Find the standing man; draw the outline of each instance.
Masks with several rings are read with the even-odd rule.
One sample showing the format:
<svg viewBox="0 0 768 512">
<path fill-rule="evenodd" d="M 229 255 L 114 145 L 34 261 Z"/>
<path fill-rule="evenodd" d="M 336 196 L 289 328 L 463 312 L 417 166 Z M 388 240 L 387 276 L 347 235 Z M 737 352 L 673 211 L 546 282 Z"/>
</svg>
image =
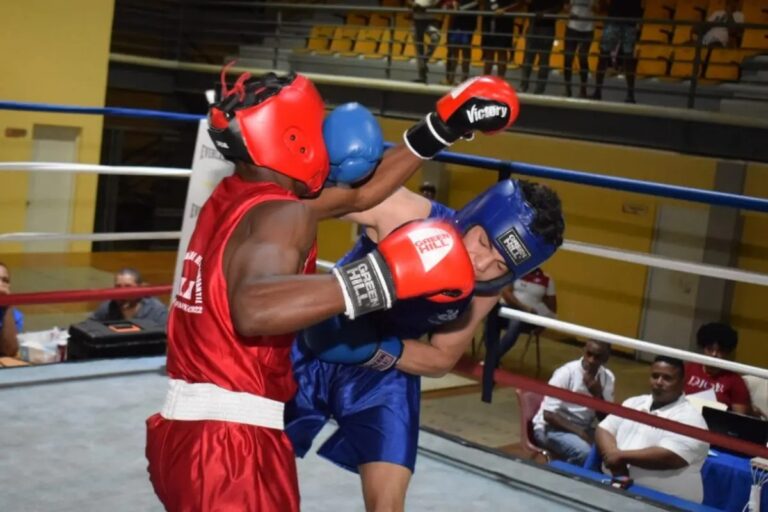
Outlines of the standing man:
<svg viewBox="0 0 768 512">
<path fill-rule="evenodd" d="M 373 209 L 347 217 L 369 228 L 339 265 L 375 250 L 404 223 L 425 219 L 454 221 L 463 234 L 460 242 L 470 254 L 475 278 L 474 295 L 403 301 L 390 311 L 370 315 L 353 322 L 337 317 L 305 330 L 299 338 L 293 353 L 295 375 L 300 389 L 286 410 L 287 431 L 299 456 L 306 454 L 314 438 L 331 416 L 340 426 L 317 452 L 343 468 L 360 474 L 366 511 L 403 511 L 409 482 L 415 468 L 419 429 L 420 376 L 439 377 L 450 371 L 469 346 L 476 329 L 498 301 L 499 290 L 517 275 L 524 274 L 550 257 L 562 242 L 564 226 L 560 201 L 555 192 L 546 186 L 525 181 L 503 180 L 457 211 L 402 188 Z M 424 334 L 429 334 L 429 343 L 419 341 Z"/>
<path fill-rule="evenodd" d="M 505 77 L 513 44 L 513 38 L 515 18 L 511 16 L 504 16 L 509 12 L 516 10 L 525 4 L 524 0 L 485 0 L 485 10 L 491 11 L 492 15 L 483 16 L 481 22 L 482 34 L 481 43 L 484 74 L 491 75 L 495 63 L 497 70 L 497 74 L 501 79 Z"/>
<path fill-rule="evenodd" d="M 417 55 L 418 81 L 426 84 L 428 80 L 428 63 L 440 41 L 440 25 L 434 14 L 427 12 L 427 9 L 435 7 L 439 4 L 441 0 L 413 0 L 413 12 L 412 12 L 414 27 L 413 37 Z M 429 43 L 425 45 L 425 35 L 428 39 Z"/>
<path fill-rule="evenodd" d="M 534 94 L 544 94 L 550 69 L 549 65 L 555 34 L 555 28 L 556 20 L 545 16 L 559 13 L 563 7 L 563 0 L 530 0 L 529 11 L 535 15 L 530 21 L 529 27 L 526 33 L 526 42 L 525 53 L 522 66 L 521 92 L 527 92 L 533 65 L 538 55 L 538 72 L 534 90 Z"/>
<path fill-rule="evenodd" d="M 566 29 L 564 47 L 564 67 L 565 95 L 570 98 L 573 94 L 571 81 L 574 59 L 578 54 L 580 85 L 579 98 L 587 98 L 587 86 L 589 71 L 589 52 L 594 36 L 594 7 L 597 0 L 569 0 L 567 6 L 570 16 Z"/>
<path fill-rule="evenodd" d="M 149 473 L 156 493 L 169 511 L 299 511 L 299 500 L 294 453 L 283 429 L 283 407 L 296 391 L 289 354 L 295 331 L 341 313 L 350 319 L 389 307 L 407 297 L 448 293 L 464 296 L 472 287 L 471 263 L 453 228 L 444 223 L 408 225 L 382 242 L 377 252 L 329 275 L 315 275 L 317 221 L 372 207 L 399 187 L 427 158 L 474 130 L 493 132 L 505 129 L 517 115 L 516 97 L 508 84 L 480 77 L 438 101 L 437 109 L 405 133 L 404 144 L 389 151 L 378 165 L 376 174 L 359 188 L 331 187 L 318 196 L 328 175 L 335 181 L 363 179 L 378 160 L 383 145 L 373 117 L 365 109 L 335 110 L 325 124 L 339 127 L 323 135 L 324 104 L 313 84 L 301 75 L 251 77 L 246 72 L 229 91 L 222 83 L 222 98 L 209 109 L 209 134 L 224 157 L 235 162 L 235 174 L 222 180 L 202 209 L 185 255 L 180 287 L 169 318 L 167 368 L 171 385 L 162 411 L 147 419 Z M 489 114 L 481 119 L 466 114 L 481 108 Z"/>
<path fill-rule="evenodd" d="M 589 455 L 594 439 L 596 414 L 594 410 L 581 405 L 569 403 L 553 397 L 545 397 L 533 421 L 534 437 L 539 446 L 548 450 L 557 458 L 581 467 Z M 550 385 L 607 401 L 613 401 L 614 397 L 615 379 L 614 374 L 604 366 L 610 355 L 610 344 L 595 340 L 588 340 L 584 347 L 583 355 L 580 359 L 567 363 L 556 370 L 549 381 Z"/>
<path fill-rule="evenodd" d="M 606 70 L 611 59 L 611 53 L 617 49 L 617 59 L 622 63 L 626 79 L 627 91 L 625 102 L 630 103 L 635 103 L 634 89 L 635 81 L 636 60 L 634 54 L 638 31 L 638 24 L 643 16 L 643 9 L 642 0 L 611 0 L 606 12 L 609 18 L 625 18 L 616 20 L 609 20 L 605 22 L 600 45 L 600 55 L 597 68 L 595 90 L 592 98 L 596 100 L 602 100 L 602 87 Z"/>
<path fill-rule="evenodd" d="M 447 0 L 446 8 L 455 10 L 457 12 L 451 15 L 447 38 L 446 85 L 454 85 L 458 63 L 461 57 L 461 81 L 468 80 L 471 58 L 472 38 L 477 26 L 477 16 L 464 14 L 463 11 L 478 10 L 478 0 Z"/>
<path fill-rule="evenodd" d="M 648 487 L 698 503 L 703 499 L 701 468 L 709 450 L 709 445 L 703 441 L 609 414 L 598 426 L 595 437 L 597 446 L 606 468 L 616 477 L 631 477 L 636 484 Z M 651 394 L 634 397 L 624 400 L 623 406 L 696 427 L 706 429 L 707 425 L 700 413 L 684 396 L 684 366 L 681 360 L 665 356 L 657 356 L 651 367 L 650 382 Z"/>
</svg>

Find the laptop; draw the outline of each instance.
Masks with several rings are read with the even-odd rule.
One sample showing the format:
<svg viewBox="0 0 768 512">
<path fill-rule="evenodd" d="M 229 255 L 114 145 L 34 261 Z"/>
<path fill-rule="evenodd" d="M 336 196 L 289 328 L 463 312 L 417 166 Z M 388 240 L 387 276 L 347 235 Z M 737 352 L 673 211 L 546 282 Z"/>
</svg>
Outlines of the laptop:
<svg viewBox="0 0 768 512">
<path fill-rule="evenodd" d="M 710 431 L 722 434 L 739 439 L 765 446 L 768 441 L 768 421 L 750 416 L 704 406 L 702 409 L 702 414 L 707 424 Z M 720 446 L 712 446 L 721 451 L 738 455 L 743 457 L 746 455 Z"/>
</svg>

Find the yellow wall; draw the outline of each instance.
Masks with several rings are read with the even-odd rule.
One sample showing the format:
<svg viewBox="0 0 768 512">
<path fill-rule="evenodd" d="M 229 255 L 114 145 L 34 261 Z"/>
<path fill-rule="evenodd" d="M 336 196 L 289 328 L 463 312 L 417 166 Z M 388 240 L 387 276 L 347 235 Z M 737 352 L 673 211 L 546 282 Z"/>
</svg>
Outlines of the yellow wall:
<svg viewBox="0 0 768 512">
<path fill-rule="evenodd" d="M 492 137 L 478 136 L 474 141 L 460 143 L 453 147 L 456 151 L 523 162 L 707 189 L 712 187 L 716 162 L 712 159 L 688 156 L 667 152 L 512 133 L 506 133 Z M 568 252 L 560 251 L 544 266 L 556 279 L 561 319 L 632 337 L 638 337 L 647 267 Z M 566 237 L 571 240 L 643 252 L 650 252 L 656 209 L 667 200 L 644 195 L 539 179 L 557 190 L 563 202 L 567 225 Z M 449 165 L 450 180 L 449 205 L 458 208 L 497 180 L 494 172 Z M 322 227 L 320 234 L 321 257 L 332 259 L 344 252 L 353 237 L 348 225 L 337 223 Z M 381 119 L 386 140 L 400 140 L 402 132 L 410 123 L 406 121 Z M 420 176 L 415 176 L 408 184 L 414 191 L 421 182 Z"/>
<path fill-rule="evenodd" d="M 109 0 L 71 0 L 65 1 L 28 0 L 21 2 L 5 2 L 2 10 L 3 28 L 0 32 L 0 97 L 4 100 L 99 107 L 104 106 L 113 11 L 113 2 Z M 0 161 L 29 161 L 32 157 L 32 135 L 35 124 L 80 127 L 79 161 L 83 163 L 99 163 L 101 145 L 102 117 L 98 116 L 0 110 Z M 28 173 L 0 172 L 0 232 L 23 231 L 25 226 Z M 77 175 L 73 195 L 70 231 L 75 232 L 93 232 L 97 175 Z M 23 138 L 10 138 L 5 134 L 8 128 L 27 130 Z M 19 244 L 0 244 L 0 252 L 16 252 L 21 250 Z M 89 250 L 89 243 L 72 243 L 71 250 Z"/>
<path fill-rule="evenodd" d="M 766 333 L 768 333 L 768 287 L 738 283 L 735 287 L 731 320 L 739 333 L 740 339 L 737 351 L 737 359 L 750 364 L 768 367 L 768 344 L 766 344 Z M 750 212 L 743 214 L 743 228 L 738 266 L 743 269 L 768 274 L 768 215 L 762 213 Z M 768 165 L 750 164 L 747 169 L 747 177 L 745 185 L 745 195 L 768 198 Z"/>
</svg>

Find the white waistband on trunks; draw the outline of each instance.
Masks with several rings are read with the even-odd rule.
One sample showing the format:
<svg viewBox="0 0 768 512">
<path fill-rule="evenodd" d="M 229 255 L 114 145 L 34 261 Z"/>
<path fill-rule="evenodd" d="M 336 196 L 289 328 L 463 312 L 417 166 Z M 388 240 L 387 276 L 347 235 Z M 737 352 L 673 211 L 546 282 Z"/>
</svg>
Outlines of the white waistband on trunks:
<svg viewBox="0 0 768 512">
<path fill-rule="evenodd" d="M 275 429 L 284 430 L 284 420 L 283 415 L 284 403 L 248 393 L 230 391 L 209 383 L 189 383 L 185 381 L 176 379 L 170 379 L 165 403 L 160 414 L 166 419 L 191 421 L 204 420 L 228 421 Z"/>
</svg>

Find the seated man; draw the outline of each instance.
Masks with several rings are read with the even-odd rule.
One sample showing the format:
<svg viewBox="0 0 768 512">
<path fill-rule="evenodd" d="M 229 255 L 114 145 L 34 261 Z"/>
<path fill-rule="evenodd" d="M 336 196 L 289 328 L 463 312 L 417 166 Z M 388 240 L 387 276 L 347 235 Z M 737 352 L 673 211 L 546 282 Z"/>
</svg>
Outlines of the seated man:
<svg viewBox="0 0 768 512">
<path fill-rule="evenodd" d="M 685 367 L 686 381 L 684 391 L 689 395 L 713 388 L 718 401 L 727 405 L 731 411 L 743 414 L 751 414 L 752 410 L 749 391 L 740 375 L 730 371 L 697 363 L 688 362 Z M 700 327 L 697 333 L 697 344 L 705 355 L 722 359 L 731 359 L 738 344 L 738 336 L 736 331 L 728 325 L 723 323 L 713 322 Z"/>
<path fill-rule="evenodd" d="M 594 439 L 594 422 L 596 418 L 595 411 L 585 406 L 569 403 L 553 397 L 547 397 L 543 400 L 537 415 L 533 418 L 534 436 L 539 446 L 547 449 L 557 458 L 572 464 L 582 466 L 590 452 Z M 583 355 L 580 359 L 567 363 L 556 370 L 549 381 L 550 385 L 613 402 L 614 396 L 615 378 L 613 373 L 604 366 L 610 355 L 610 344 L 595 340 L 590 340 L 585 344 Z"/>
<path fill-rule="evenodd" d="M 145 298 L 127 300 L 117 299 L 103 302 L 89 319 L 98 321 L 144 319 L 150 320 L 160 325 L 167 324 L 168 310 L 164 304 L 154 297 L 143 297 Z M 115 288 L 123 288 L 138 287 L 144 284 L 140 273 L 132 268 L 124 268 L 115 273 L 114 284 Z"/>
<path fill-rule="evenodd" d="M 703 497 L 701 468 L 710 446 L 702 441 L 609 414 L 598 426 L 595 436 L 596 443 L 606 468 L 615 476 L 627 476 L 633 479 L 635 484 L 641 485 L 699 503 Z M 685 375 L 683 361 L 665 356 L 657 356 L 652 364 L 650 380 L 651 394 L 628 398 L 622 406 L 650 413 L 654 415 L 703 429 L 707 428 L 706 422 L 696 408 L 686 400 L 683 391 Z"/>
<path fill-rule="evenodd" d="M 8 306 L 0 306 L 0 356 L 14 357 L 17 353 L 19 348 L 17 334 L 23 330 L 23 314 L 15 308 Z M 11 284 L 10 274 L 8 268 L 5 264 L 0 262 L 0 294 L 6 295 L 11 293 L 10 282 Z"/>
<path fill-rule="evenodd" d="M 554 280 L 539 267 L 529 273 L 514 281 L 512 285 L 506 287 L 502 290 L 500 304 L 529 313 L 555 318 L 557 310 L 557 303 Z M 499 340 L 498 348 L 494 350 L 487 347 L 485 364 L 489 364 L 492 368 L 496 368 L 503 357 L 515 344 L 521 333 L 528 333 L 535 329 L 541 329 L 539 326 L 527 323 L 517 319 L 513 318 L 508 320 L 505 333 Z M 497 309 L 488 316 L 485 339 L 487 343 L 491 338 L 488 334 L 488 330 L 493 329 L 502 331 L 504 322 L 498 315 Z"/>
</svg>

